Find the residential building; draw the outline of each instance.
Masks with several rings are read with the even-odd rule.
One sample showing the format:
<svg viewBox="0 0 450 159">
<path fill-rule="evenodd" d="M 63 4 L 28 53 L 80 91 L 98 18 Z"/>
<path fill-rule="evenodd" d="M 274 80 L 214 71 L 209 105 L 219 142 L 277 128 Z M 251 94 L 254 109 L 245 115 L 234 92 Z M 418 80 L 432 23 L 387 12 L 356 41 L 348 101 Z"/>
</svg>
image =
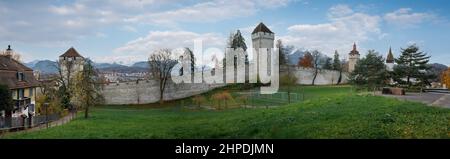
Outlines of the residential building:
<svg viewBox="0 0 450 159">
<path fill-rule="evenodd" d="M 6 55 L 0 55 L 0 84 L 5 85 L 10 89 L 12 93 L 11 95 L 13 99 L 14 107 L 13 105 L 12 117 L 20 117 L 18 116 L 26 117 L 35 113 L 35 109 L 34 109 L 36 97 L 36 89 L 39 85 L 39 82 L 36 80 L 32 69 L 24 65 L 11 57 L 13 51 L 9 45 L 6 51 Z M 5 111 L 0 114 L 5 115 Z"/>
</svg>

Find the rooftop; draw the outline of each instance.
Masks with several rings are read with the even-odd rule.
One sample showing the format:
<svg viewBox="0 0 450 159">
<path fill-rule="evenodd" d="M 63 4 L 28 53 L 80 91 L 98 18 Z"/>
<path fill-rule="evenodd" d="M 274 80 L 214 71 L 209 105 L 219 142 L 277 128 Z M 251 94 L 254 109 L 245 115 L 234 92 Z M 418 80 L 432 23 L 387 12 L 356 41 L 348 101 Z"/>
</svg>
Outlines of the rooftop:
<svg viewBox="0 0 450 159">
<path fill-rule="evenodd" d="M 273 33 L 266 25 L 261 22 L 262 23 L 259 23 L 257 27 L 253 30 L 252 34 L 258 33 L 259 32 L 270 33 L 274 34 Z"/>
<path fill-rule="evenodd" d="M 15 60 L 9 56 L 2 55 L 1 57 L 0 55 L 0 84 L 8 86 L 8 88 L 13 89 L 23 88 L 34 87 L 39 85 L 39 83 L 35 78 L 33 74 L 33 70 L 30 68 Z M 23 73 L 24 77 L 25 78 L 21 81 L 18 80 L 18 72 L 19 72 Z"/>
<path fill-rule="evenodd" d="M 83 57 L 72 47 L 68 49 L 65 53 L 60 56 L 61 57 Z"/>
</svg>

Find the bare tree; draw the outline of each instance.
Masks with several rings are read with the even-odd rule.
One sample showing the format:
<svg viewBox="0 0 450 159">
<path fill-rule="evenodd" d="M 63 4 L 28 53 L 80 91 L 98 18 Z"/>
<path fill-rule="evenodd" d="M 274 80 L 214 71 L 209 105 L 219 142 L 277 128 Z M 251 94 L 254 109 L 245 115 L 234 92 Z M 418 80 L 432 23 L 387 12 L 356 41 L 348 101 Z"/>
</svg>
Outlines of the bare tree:
<svg viewBox="0 0 450 159">
<path fill-rule="evenodd" d="M 321 68 L 320 69 L 321 61 L 321 55 L 319 51 L 315 50 L 313 51 L 312 52 L 313 61 L 314 69 L 314 77 L 313 75 L 312 85 L 315 85 L 315 81 L 319 72 L 320 72 Z"/>
<path fill-rule="evenodd" d="M 160 97 L 159 102 L 162 104 L 164 101 L 164 93 L 167 83 L 167 82 L 170 77 L 171 72 L 176 63 L 176 61 L 172 59 L 171 58 L 172 54 L 171 50 L 167 49 L 161 49 L 156 51 L 150 56 L 150 57 L 148 61 L 150 67 L 151 77 L 159 82 Z"/>
</svg>

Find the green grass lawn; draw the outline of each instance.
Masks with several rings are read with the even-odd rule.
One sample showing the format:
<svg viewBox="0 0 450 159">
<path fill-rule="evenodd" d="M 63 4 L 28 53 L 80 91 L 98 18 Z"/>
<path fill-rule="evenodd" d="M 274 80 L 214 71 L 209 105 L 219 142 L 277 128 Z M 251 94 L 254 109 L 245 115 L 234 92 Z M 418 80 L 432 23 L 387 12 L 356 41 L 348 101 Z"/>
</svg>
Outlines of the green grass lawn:
<svg viewBox="0 0 450 159">
<path fill-rule="evenodd" d="M 155 108 L 151 105 L 129 106 L 103 106 L 94 108 L 89 119 L 79 118 L 67 124 L 45 130 L 33 132 L 9 134 L 4 138 L 148 138 L 276 138 L 450 138 L 450 109 L 430 107 L 419 103 L 401 101 L 377 96 L 363 95 L 350 95 L 350 87 L 337 87 L 329 86 L 313 87 L 295 86 L 295 92 L 305 92 L 305 100 L 303 101 L 268 109 L 261 108 L 253 109 L 238 108 L 218 111 L 210 110 L 197 110 L 175 109 L 171 106 Z"/>
</svg>

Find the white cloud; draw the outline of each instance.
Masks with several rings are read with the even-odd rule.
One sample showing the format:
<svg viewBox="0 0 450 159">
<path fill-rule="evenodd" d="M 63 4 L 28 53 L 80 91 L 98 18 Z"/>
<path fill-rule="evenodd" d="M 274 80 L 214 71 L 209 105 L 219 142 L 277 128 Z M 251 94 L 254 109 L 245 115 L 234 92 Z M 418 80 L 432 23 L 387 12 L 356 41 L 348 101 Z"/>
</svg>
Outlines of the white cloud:
<svg viewBox="0 0 450 159">
<path fill-rule="evenodd" d="M 333 6 L 329 9 L 328 13 L 328 17 L 330 18 L 333 18 L 347 16 L 355 12 L 347 5 L 340 4 L 338 5 Z"/>
<path fill-rule="evenodd" d="M 393 12 L 388 13 L 384 15 L 384 21 L 385 19 L 388 23 L 403 27 L 412 27 L 425 22 L 432 22 L 437 20 L 437 16 L 435 14 L 431 13 L 414 13 L 411 8 L 401 8 Z"/>
<path fill-rule="evenodd" d="M 256 13 L 255 3 L 251 1 L 230 0 L 226 0 L 222 1 L 217 0 L 217 1 L 204 2 L 200 3 L 190 6 L 178 9 L 169 10 L 161 12 L 152 13 L 148 13 L 135 16 L 125 19 L 125 21 L 130 22 L 136 22 L 153 24 L 168 25 L 174 25 L 180 22 L 214 22 L 226 19 L 229 19 L 242 16 L 247 16 Z"/>
<path fill-rule="evenodd" d="M 105 60 L 120 61 L 127 63 L 139 61 L 146 60 L 151 53 L 156 50 L 164 48 L 174 49 L 188 47 L 192 49 L 194 44 L 194 40 L 199 39 L 203 41 L 203 50 L 213 47 L 222 50 L 225 48 L 225 39 L 222 35 L 215 33 L 197 33 L 185 31 L 151 31 L 147 36 L 138 38 L 127 43 L 123 46 L 115 49 L 114 51 L 115 57 L 101 57 Z"/>
<path fill-rule="evenodd" d="M 79 41 L 79 37 L 93 36 L 104 28 L 113 25 L 126 27 L 120 29 L 132 32 L 136 32 L 135 25 L 145 24 L 165 27 L 170 29 L 177 28 L 181 28 L 179 23 L 191 22 L 202 23 L 215 22 L 223 20 L 253 15 L 263 9 L 285 6 L 292 0 L 250 0 L 246 1 L 236 0 L 216 0 L 206 1 L 200 0 L 188 1 L 166 0 L 162 1 L 156 0 L 129 0 L 125 1 L 121 0 L 77 0 L 60 3 L 48 0 L 41 1 L 28 1 L 26 2 L 0 1 L 0 21 L 7 22 L 0 25 L 0 42 L 9 39 L 8 42 L 31 42 L 35 44 L 69 42 Z"/>
<path fill-rule="evenodd" d="M 339 5 L 330 8 L 328 14 L 329 22 L 320 24 L 301 24 L 290 26 L 288 29 L 288 35 L 279 37 L 287 44 L 295 45 L 300 48 L 311 49 L 317 49 L 331 56 L 335 49 L 337 50 L 342 54 L 349 52 L 352 46 L 353 42 L 361 43 L 373 39 L 370 37 L 383 37 L 387 34 L 382 33 L 380 29 L 381 18 L 378 16 L 355 12 L 350 7 L 343 5 Z"/>
<path fill-rule="evenodd" d="M 129 32 L 137 32 L 138 30 L 136 28 L 129 25 L 126 25 L 122 27 L 121 30 Z"/>
</svg>

